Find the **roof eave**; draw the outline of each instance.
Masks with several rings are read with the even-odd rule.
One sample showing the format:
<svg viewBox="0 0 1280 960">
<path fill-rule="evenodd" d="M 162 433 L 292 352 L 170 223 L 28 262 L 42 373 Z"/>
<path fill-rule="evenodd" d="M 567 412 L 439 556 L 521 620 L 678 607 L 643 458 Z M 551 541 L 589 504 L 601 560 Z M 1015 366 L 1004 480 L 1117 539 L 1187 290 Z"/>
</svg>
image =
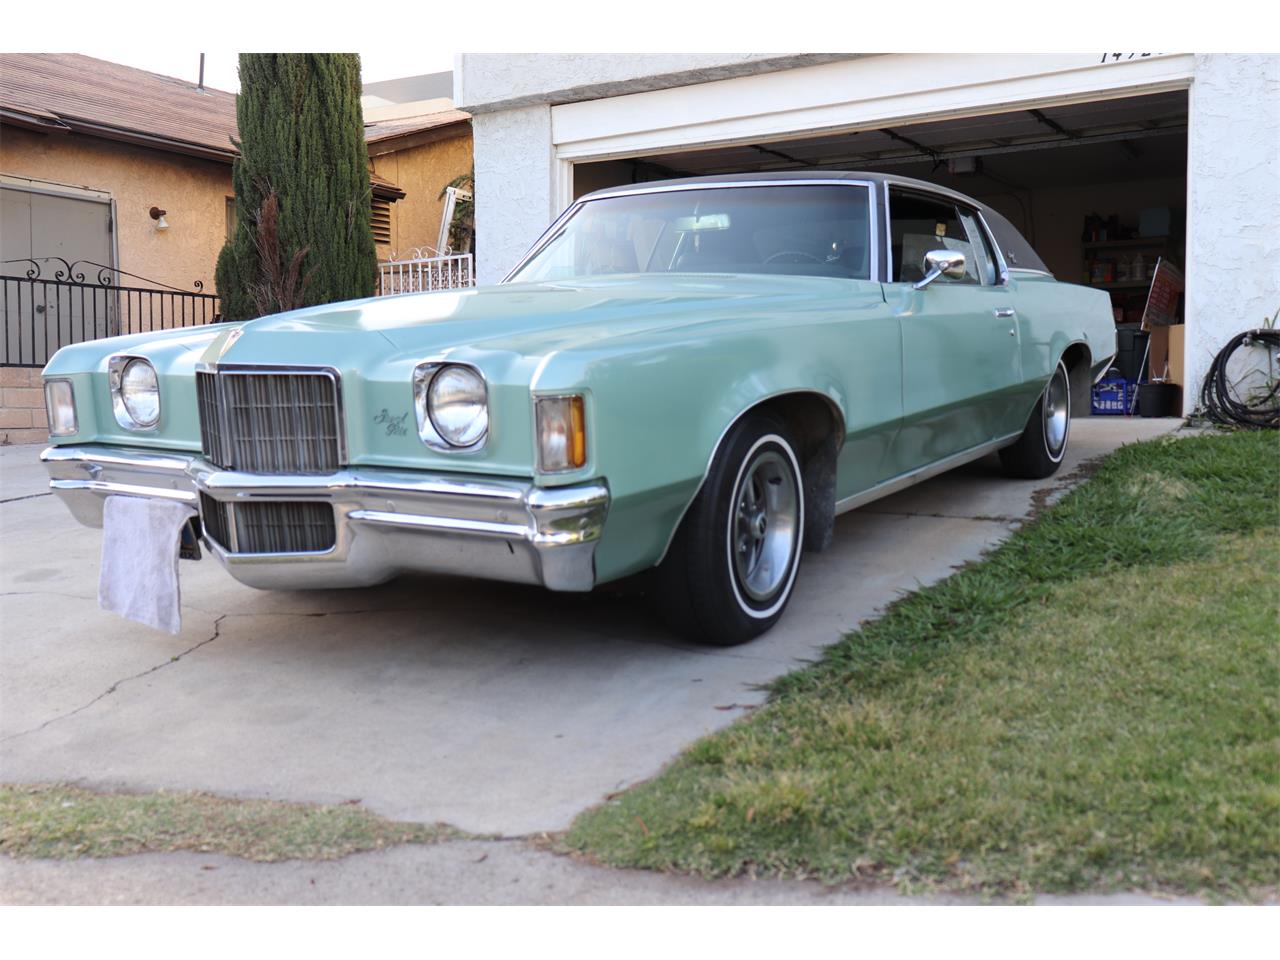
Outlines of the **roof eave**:
<svg viewBox="0 0 1280 960">
<path fill-rule="evenodd" d="M 157 150 L 227 163 L 231 163 L 237 154 L 228 141 L 228 148 L 222 149 L 203 144 L 166 137 L 65 116 L 58 116 L 53 121 L 9 109 L 0 108 L 0 119 L 7 123 L 46 133 L 75 133 L 152 148 Z"/>
<path fill-rule="evenodd" d="M 383 183 L 371 182 L 372 196 L 377 199 L 384 200 L 393 203 L 406 198 L 407 194 L 404 190 L 389 182 Z"/>
<path fill-rule="evenodd" d="M 10 125 L 43 133 L 65 133 L 70 132 L 70 128 L 56 117 L 52 116 L 41 116 L 11 109 L 0 107 L 0 122 Z"/>
<path fill-rule="evenodd" d="M 428 129 L 402 133 L 394 133 L 366 138 L 370 156 L 378 156 L 401 151 L 439 141 L 470 135 L 471 119 L 464 119 Z"/>
</svg>

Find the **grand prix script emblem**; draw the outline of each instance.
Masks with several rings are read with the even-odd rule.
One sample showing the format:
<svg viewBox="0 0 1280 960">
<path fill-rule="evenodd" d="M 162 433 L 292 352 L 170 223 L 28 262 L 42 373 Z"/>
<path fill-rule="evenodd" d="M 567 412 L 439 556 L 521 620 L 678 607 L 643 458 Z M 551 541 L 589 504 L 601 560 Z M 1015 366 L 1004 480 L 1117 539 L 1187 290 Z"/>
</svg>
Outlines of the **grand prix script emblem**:
<svg viewBox="0 0 1280 960">
<path fill-rule="evenodd" d="M 406 412 L 398 416 L 390 414 L 384 407 L 373 419 L 373 424 L 385 426 L 385 436 L 405 436 L 408 434 L 407 419 L 410 413 Z"/>
</svg>

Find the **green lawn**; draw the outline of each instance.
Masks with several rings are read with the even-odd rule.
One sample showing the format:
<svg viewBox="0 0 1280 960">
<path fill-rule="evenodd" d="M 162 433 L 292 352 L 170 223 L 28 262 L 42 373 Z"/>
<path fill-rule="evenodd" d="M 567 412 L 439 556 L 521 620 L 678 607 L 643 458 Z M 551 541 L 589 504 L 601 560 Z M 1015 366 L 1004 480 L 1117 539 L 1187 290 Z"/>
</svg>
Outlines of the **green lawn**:
<svg viewBox="0 0 1280 960">
<path fill-rule="evenodd" d="M 1162 889 L 1240 898 L 1263 896 L 1280 880 L 1280 592 L 1280 439 L 1273 433 L 1168 438 L 1122 449 L 1102 463 L 1095 476 L 975 565 L 894 604 L 887 614 L 833 646 L 821 662 L 778 681 L 768 706 L 693 746 L 658 777 L 579 817 L 562 844 L 610 864 L 719 875 L 749 873 L 892 882 L 907 890 L 939 888 L 1009 895 L 1088 889 Z"/>
<path fill-rule="evenodd" d="M 237 800 L 198 793 L 106 794 L 60 785 L 15 786 L 0 784 L 0 852 L 19 858 L 47 858 L 108 857 L 150 852 L 192 851 L 222 853 L 259 861 L 294 859 L 333 859 L 357 852 L 403 843 L 428 843 L 460 835 L 450 828 L 385 820 L 354 804 L 313 805 L 262 800 Z"/>
</svg>

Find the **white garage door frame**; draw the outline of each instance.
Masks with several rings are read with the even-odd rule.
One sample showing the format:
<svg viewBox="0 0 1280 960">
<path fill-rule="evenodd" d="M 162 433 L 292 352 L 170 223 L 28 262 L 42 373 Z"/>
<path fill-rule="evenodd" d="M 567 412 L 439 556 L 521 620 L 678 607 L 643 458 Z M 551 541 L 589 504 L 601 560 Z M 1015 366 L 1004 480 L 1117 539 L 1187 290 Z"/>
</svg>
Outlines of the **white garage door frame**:
<svg viewBox="0 0 1280 960">
<path fill-rule="evenodd" d="M 554 205 L 557 212 L 572 203 L 574 164 L 751 143 L 767 143 L 810 135 L 826 135 L 921 122 L 974 116 L 1189 89 L 1195 71 L 1193 54 L 1119 54 L 1046 55 L 892 54 L 552 107 Z"/>
<path fill-rule="evenodd" d="M 595 100 L 552 106 L 552 131 L 556 211 L 562 210 L 573 201 L 573 165 L 745 143 L 765 143 L 897 125 L 1059 106 L 1190 88 L 1196 64 L 1193 54 L 1120 54 L 1120 60 L 1101 54 L 985 55 L 961 54 L 891 54 L 855 60 Z"/>
<path fill-rule="evenodd" d="M 551 107 L 553 214 L 558 214 L 574 201 L 574 164 L 753 143 L 768 143 L 811 135 L 827 135 L 938 120 L 978 116 L 1191 89 L 1198 65 L 1195 54 L 892 54 Z M 1186 323 L 1189 343 L 1198 343 L 1198 354 L 1221 333 L 1200 324 L 1201 304 L 1213 301 L 1208 288 L 1194 295 L 1203 283 L 1192 261 L 1199 259 L 1189 243 Z M 1192 359 L 1183 400 L 1184 414 L 1193 410 L 1198 384 L 1207 360 L 1202 356 Z M 1196 209 L 1193 184 L 1194 138 L 1189 137 L 1187 228 L 1190 238 Z"/>
</svg>

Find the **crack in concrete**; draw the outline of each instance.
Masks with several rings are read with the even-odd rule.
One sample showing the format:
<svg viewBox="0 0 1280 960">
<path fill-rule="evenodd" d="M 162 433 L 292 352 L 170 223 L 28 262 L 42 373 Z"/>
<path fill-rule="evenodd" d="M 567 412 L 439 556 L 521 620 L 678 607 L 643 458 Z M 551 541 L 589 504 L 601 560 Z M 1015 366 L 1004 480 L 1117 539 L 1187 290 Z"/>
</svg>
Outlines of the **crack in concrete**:
<svg viewBox="0 0 1280 960">
<path fill-rule="evenodd" d="M 184 658 L 195 651 L 217 639 L 220 635 L 221 624 L 226 615 L 218 615 L 214 622 L 212 635 L 161 663 L 135 674 L 113 682 L 107 689 L 88 702 L 72 710 L 54 717 L 33 728 L 8 735 L 0 738 L 0 744 L 41 731 L 53 724 L 69 718 L 91 707 L 113 693 L 122 685 L 130 681 L 142 678 Z"/>
<path fill-rule="evenodd" d="M 52 496 L 52 491 L 43 493 L 2 499 L 0 499 L 0 504 L 9 503 L 38 498 L 43 497 Z"/>
<path fill-rule="evenodd" d="M 92 602 L 96 600 L 96 597 L 88 597 L 55 591 L 39 590 L 33 590 L 31 591 L 10 591 L 0 592 L 0 597 L 37 596 L 50 596 L 81 600 Z"/>
<path fill-rule="evenodd" d="M 872 514 L 886 516 L 957 519 L 978 522 L 992 522 L 1004 524 L 1015 524 L 1022 523 L 1026 518 L 1001 515 L 957 515 L 953 514 L 882 510 L 869 509 L 865 512 Z"/>
</svg>

